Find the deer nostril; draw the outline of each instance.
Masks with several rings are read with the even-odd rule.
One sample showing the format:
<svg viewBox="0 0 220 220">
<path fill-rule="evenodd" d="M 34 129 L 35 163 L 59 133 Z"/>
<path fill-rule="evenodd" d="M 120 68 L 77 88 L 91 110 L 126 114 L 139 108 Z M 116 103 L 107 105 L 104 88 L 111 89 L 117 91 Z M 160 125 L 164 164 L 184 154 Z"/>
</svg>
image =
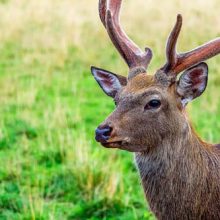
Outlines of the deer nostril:
<svg viewBox="0 0 220 220">
<path fill-rule="evenodd" d="M 108 126 L 109 127 L 105 129 L 105 132 L 103 129 L 103 135 L 106 136 L 106 137 L 111 135 L 112 129 L 112 128 Z"/>
<path fill-rule="evenodd" d="M 110 126 L 107 126 L 103 127 L 98 127 L 96 130 L 96 141 L 101 142 L 105 142 L 109 139 L 111 135 L 112 129 Z"/>
</svg>

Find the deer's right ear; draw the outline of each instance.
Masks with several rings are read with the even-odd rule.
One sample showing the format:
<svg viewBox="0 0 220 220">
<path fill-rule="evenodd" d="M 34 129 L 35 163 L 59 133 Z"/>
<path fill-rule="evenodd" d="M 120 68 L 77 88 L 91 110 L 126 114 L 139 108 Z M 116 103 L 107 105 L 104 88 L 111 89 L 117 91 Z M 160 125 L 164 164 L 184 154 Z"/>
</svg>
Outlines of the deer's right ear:
<svg viewBox="0 0 220 220">
<path fill-rule="evenodd" d="M 126 85 L 127 83 L 127 78 L 123 76 L 114 74 L 114 73 L 101 69 L 95 67 L 91 67 L 91 71 L 95 79 L 106 94 L 114 98 L 116 94 L 120 89 L 121 87 Z"/>
</svg>

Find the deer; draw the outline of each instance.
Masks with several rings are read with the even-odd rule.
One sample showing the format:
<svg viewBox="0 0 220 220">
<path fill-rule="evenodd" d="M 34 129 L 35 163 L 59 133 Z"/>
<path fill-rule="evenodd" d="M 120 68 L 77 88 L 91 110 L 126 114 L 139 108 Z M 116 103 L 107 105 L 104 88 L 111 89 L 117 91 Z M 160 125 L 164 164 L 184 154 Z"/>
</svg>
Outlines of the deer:
<svg viewBox="0 0 220 220">
<path fill-rule="evenodd" d="M 157 219 L 173 220 L 197 219 L 220 220 L 220 145 L 207 143 L 197 135 L 190 121 L 186 111 L 187 104 L 203 94 L 207 86 L 208 78 L 208 65 L 203 61 L 220 54 L 220 37 L 208 42 L 188 52 L 178 53 L 176 49 L 177 42 L 182 26 L 182 15 L 178 13 L 176 22 L 168 38 L 166 46 L 166 63 L 152 75 L 147 73 L 147 68 L 153 56 L 152 50 L 147 47 L 143 51 L 131 40 L 122 28 L 120 22 L 120 11 L 123 0 L 99 0 L 99 16 L 113 44 L 130 69 L 127 77 L 99 68 L 92 66 L 91 71 L 95 79 L 104 92 L 114 100 L 116 106 L 114 111 L 96 128 L 95 135 L 96 141 L 106 148 L 120 149 L 133 152 L 145 196 L 151 210 Z"/>
</svg>

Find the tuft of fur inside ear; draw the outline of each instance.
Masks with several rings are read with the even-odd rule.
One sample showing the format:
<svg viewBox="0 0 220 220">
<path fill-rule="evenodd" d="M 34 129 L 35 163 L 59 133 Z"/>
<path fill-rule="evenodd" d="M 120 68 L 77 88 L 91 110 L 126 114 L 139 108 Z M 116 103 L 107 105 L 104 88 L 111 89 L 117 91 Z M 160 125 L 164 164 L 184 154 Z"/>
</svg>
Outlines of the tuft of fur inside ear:
<svg viewBox="0 0 220 220">
<path fill-rule="evenodd" d="M 205 90 L 207 85 L 208 79 L 208 67 L 206 63 L 201 63 L 185 71 L 181 76 L 178 82 L 177 88 L 177 92 L 181 97 L 181 101 L 183 106 L 186 106 L 187 103 L 200 96 Z"/>
<path fill-rule="evenodd" d="M 118 75 L 100 68 L 92 67 L 91 66 L 91 71 L 95 79 L 106 94 L 114 98 L 116 94 L 121 88 L 123 86 L 127 84 L 127 78 L 123 76 Z"/>
</svg>

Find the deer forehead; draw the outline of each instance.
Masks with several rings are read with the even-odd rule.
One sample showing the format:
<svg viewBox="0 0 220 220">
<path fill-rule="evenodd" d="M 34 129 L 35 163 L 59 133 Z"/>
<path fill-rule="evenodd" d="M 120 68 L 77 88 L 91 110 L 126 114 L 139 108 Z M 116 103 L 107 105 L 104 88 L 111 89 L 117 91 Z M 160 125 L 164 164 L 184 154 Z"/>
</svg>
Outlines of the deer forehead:
<svg viewBox="0 0 220 220">
<path fill-rule="evenodd" d="M 125 96 L 129 94 L 132 95 L 132 94 L 136 96 L 136 95 L 144 93 L 150 90 L 152 95 L 154 92 L 158 94 L 160 93 L 163 94 L 170 90 L 166 87 L 165 87 L 156 81 L 155 77 L 151 75 L 148 75 L 144 73 L 142 74 L 140 74 L 128 81 L 127 85 L 123 88 L 121 92 L 121 96 Z"/>
<path fill-rule="evenodd" d="M 129 93 L 134 93 L 147 88 L 156 84 L 154 77 L 155 76 L 145 74 L 145 73 L 141 74 L 140 74 L 128 81 L 128 83 L 124 90 L 124 92 Z"/>
</svg>

